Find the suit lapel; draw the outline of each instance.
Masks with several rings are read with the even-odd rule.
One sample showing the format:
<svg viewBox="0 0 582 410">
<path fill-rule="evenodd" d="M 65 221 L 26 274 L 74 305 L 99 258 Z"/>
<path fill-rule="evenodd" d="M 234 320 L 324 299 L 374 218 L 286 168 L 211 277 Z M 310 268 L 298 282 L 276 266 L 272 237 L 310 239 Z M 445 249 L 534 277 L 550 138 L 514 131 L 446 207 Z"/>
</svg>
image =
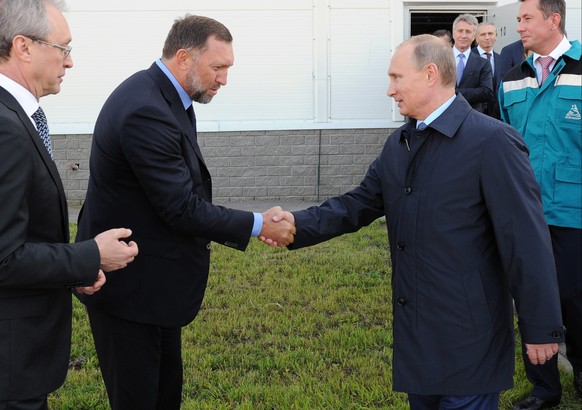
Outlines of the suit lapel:
<svg viewBox="0 0 582 410">
<path fill-rule="evenodd" d="M 472 52 L 471 52 L 468 57 L 466 65 L 464 69 L 463 74 L 459 83 L 459 87 L 467 78 L 469 78 L 471 74 L 471 70 L 473 70 L 476 63 L 476 58 L 481 58 L 476 53 Z"/>
<path fill-rule="evenodd" d="M 69 230 L 68 223 L 68 211 L 65 193 L 60 175 L 55 163 L 50 156 L 31 120 L 24 111 L 20 105 L 12 95 L 0 87 L 0 99 L 4 102 L 7 107 L 15 112 L 19 118 L 23 126 L 26 130 L 31 141 L 35 147 L 45 166 L 52 180 L 56 186 L 59 194 L 59 203 L 62 216 L 63 232 L 65 232 L 67 239 Z"/>
<path fill-rule="evenodd" d="M 183 106 L 180 100 L 178 103 L 171 103 L 170 107 L 172 111 L 178 120 L 181 126 L 196 154 L 201 162 L 204 163 L 204 160 L 201 151 L 197 142 L 197 131 L 195 127 L 195 122 L 193 125 L 186 111 Z"/>
<path fill-rule="evenodd" d="M 187 137 L 188 142 L 192 147 L 200 162 L 205 165 L 202 153 L 197 142 L 197 132 L 190 121 L 181 101 L 177 91 L 172 83 L 158 66 L 154 62 L 148 71 L 159 85 L 164 97 L 168 103 L 170 109 L 176 118 L 180 125 L 182 130 Z"/>
</svg>

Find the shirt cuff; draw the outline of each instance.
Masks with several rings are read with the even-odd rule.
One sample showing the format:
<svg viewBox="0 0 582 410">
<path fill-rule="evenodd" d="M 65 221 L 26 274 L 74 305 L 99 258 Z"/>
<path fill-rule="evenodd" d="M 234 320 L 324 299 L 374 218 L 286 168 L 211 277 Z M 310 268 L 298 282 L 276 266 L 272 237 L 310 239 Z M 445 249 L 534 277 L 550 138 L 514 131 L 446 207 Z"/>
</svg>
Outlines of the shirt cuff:
<svg viewBox="0 0 582 410">
<path fill-rule="evenodd" d="M 254 218 L 253 228 L 251 233 L 251 237 L 258 237 L 262 229 L 263 221 L 263 217 L 261 213 L 259 213 L 253 212 Z"/>
</svg>

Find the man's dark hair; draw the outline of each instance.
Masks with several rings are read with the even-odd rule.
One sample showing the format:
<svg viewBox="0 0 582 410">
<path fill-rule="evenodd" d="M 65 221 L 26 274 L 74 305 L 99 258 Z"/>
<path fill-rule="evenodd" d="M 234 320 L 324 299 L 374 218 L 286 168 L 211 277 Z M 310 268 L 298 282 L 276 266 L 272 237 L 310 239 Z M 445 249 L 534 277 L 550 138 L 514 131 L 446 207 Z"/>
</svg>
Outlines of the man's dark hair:
<svg viewBox="0 0 582 410">
<path fill-rule="evenodd" d="M 194 49 L 202 51 L 206 49 L 208 39 L 213 36 L 217 39 L 228 43 L 232 42 L 233 38 L 229 30 L 221 23 L 213 19 L 202 16 L 188 15 L 183 18 L 175 20 L 175 21 L 166 39 L 163 50 L 163 57 L 167 59 L 171 58 L 181 49 L 191 50 Z"/>
<path fill-rule="evenodd" d="M 446 29 L 439 29 L 435 31 L 431 34 L 437 37 L 444 37 L 446 36 L 451 44 L 452 46 L 453 42 L 453 39 L 451 31 Z"/>
<path fill-rule="evenodd" d="M 558 13 L 561 17 L 559 29 L 562 34 L 566 33 L 565 27 L 566 13 L 566 7 L 565 0 L 539 0 L 539 5 L 538 7 L 545 19 L 549 18 L 553 13 Z M 520 0 L 520 2 L 524 2 L 526 0 Z"/>
</svg>

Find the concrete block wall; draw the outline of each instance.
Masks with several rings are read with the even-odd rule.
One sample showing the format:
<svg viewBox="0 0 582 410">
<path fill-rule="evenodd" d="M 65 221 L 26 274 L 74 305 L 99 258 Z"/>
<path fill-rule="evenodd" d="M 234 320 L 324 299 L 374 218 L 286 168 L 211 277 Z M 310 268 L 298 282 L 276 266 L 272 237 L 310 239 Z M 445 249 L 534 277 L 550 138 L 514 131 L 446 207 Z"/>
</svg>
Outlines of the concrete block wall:
<svg viewBox="0 0 582 410">
<path fill-rule="evenodd" d="M 347 129 L 343 130 L 308 130 L 198 133 L 198 141 L 213 180 L 213 200 L 220 203 L 259 200 L 281 200 L 318 202 L 345 192 L 358 185 L 372 160 L 379 154 L 391 129 Z M 91 135 L 58 135 L 53 137 L 55 160 L 61 174 L 67 195 L 69 206 L 78 208 L 84 200 L 89 174 L 88 165 L 91 143 Z"/>
</svg>

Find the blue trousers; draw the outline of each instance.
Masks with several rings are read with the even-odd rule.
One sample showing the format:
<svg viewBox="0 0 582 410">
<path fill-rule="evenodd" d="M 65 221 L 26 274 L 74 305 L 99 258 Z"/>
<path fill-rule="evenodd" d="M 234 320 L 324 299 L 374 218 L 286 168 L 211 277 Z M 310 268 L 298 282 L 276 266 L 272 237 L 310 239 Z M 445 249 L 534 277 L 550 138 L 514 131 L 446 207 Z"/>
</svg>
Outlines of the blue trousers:
<svg viewBox="0 0 582 410">
<path fill-rule="evenodd" d="M 469 396 L 426 395 L 419 395 L 409 394 L 408 396 L 411 410 L 498 410 L 500 393 L 492 393 L 492 394 Z"/>
</svg>

